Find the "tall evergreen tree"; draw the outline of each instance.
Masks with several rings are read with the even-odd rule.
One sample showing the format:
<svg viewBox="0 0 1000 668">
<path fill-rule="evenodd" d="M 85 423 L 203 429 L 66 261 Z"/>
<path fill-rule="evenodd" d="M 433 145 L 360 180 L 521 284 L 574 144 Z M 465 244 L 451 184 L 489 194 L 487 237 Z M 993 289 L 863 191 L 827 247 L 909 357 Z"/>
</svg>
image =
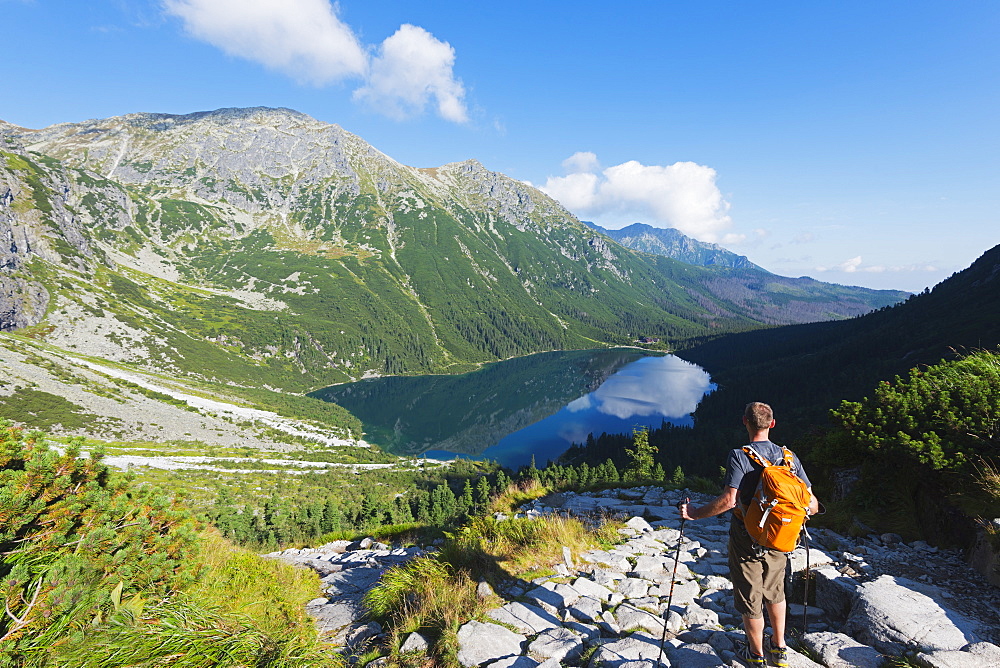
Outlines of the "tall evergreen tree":
<svg viewBox="0 0 1000 668">
<path fill-rule="evenodd" d="M 496 475 L 496 485 L 495 489 L 498 494 L 504 493 L 512 483 L 510 478 L 502 468 Z"/>
<path fill-rule="evenodd" d="M 630 458 L 630 463 L 626 472 L 627 480 L 650 480 L 653 474 L 654 458 L 657 448 L 649 444 L 649 431 L 645 428 L 633 428 L 633 436 L 632 447 L 625 449 Z"/>
<path fill-rule="evenodd" d="M 481 476 L 477 482 L 476 491 L 476 502 L 477 508 L 481 513 L 488 506 L 490 498 L 490 487 L 488 478 L 485 476 Z"/>
<path fill-rule="evenodd" d="M 431 522 L 430 500 L 426 491 L 417 490 L 415 503 L 416 507 L 415 516 L 417 521 L 423 523 L 427 523 Z"/>
<path fill-rule="evenodd" d="M 391 509 L 391 520 L 393 524 L 404 524 L 413 522 L 414 519 L 411 510 L 410 505 L 403 496 L 398 496 L 394 498 Z"/>
<path fill-rule="evenodd" d="M 327 499 L 324 505 L 322 522 L 321 526 L 324 533 L 337 531 L 343 528 L 344 518 L 339 505 L 334 497 L 330 495 Z"/>
<path fill-rule="evenodd" d="M 464 484 L 462 493 L 458 500 L 457 507 L 457 512 L 460 514 L 469 514 L 473 511 L 474 505 L 473 489 L 470 479 L 466 478 Z"/>
<path fill-rule="evenodd" d="M 670 482 L 671 484 L 679 487 L 684 485 L 686 479 L 682 468 L 679 464 L 674 470 L 671 477 Z"/>
</svg>

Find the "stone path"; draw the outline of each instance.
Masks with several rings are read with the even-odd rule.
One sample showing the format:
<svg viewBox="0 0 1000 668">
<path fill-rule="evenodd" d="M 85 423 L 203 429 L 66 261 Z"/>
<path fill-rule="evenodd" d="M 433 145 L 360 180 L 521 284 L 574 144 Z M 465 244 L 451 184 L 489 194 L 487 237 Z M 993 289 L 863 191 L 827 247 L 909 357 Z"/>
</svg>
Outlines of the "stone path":
<svg viewBox="0 0 1000 668">
<path fill-rule="evenodd" d="M 567 550 L 553 577 L 503 583 L 498 593 L 509 602 L 489 612 L 486 619 L 467 622 L 458 633 L 458 658 L 464 667 L 606 666 L 610 668 L 651 668 L 656 665 L 689 668 L 742 665 L 734 654 L 744 638 L 732 600 L 726 554 L 728 516 L 686 523 L 682 540 L 675 505 L 683 494 L 651 487 L 589 493 L 552 495 L 523 509 L 527 517 L 564 512 L 591 518 L 601 514 L 629 516 L 620 546 L 573 555 Z M 808 607 L 808 631 L 789 654 L 792 668 L 880 667 L 888 656 L 905 652 L 929 668 L 962 668 L 1000 666 L 1000 646 L 995 643 L 1000 609 L 993 606 L 991 586 L 984 583 L 982 599 L 970 608 L 941 586 L 882 572 L 882 566 L 896 558 L 930 568 L 938 561 L 948 561 L 960 580 L 972 579 L 955 556 L 920 544 L 906 545 L 890 534 L 855 541 L 828 531 L 813 530 L 814 542 L 809 554 L 818 604 Z M 365 623 L 359 599 L 393 560 L 402 561 L 419 553 L 370 543 L 274 555 L 316 568 L 323 577 L 326 596 L 309 604 L 322 630 L 330 631 L 351 650 L 382 632 L 377 624 Z M 805 569 L 806 551 L 800 547 L 790 558 L 790 609 L 790 625 L 801 628 L 803 613 L 800 571 Z M 427 640 L 414 632 L 404 642 L 403 651 L 426 652 Z M 680 558 L 668 611 L 675 553 Z M 692 494 L 692 503 L 701 504 L 710 498 Z M 662 659 L 659 645 L 666 629 Z"/>
<path fill-rule="evenodd" d="M 425 553 L 417 547 L 393 549 L 368 537 L 358 541 L 336 541 L 317 548 L 292 549 L 268 554 L 264 558 L 277 558 L 292 564 L 312 568 L 320 575 L 323 596 L 309 602 L 305 610 L 315 619 L 318 630 L 327 635 L 337 644 L 344 644 L 349 650 L 383 631 L 376 622 L 366 623 L 364 619 L 365 611 L 361 602 L 364 594 L 376 584 L 387 569 Z"/>
</svg>

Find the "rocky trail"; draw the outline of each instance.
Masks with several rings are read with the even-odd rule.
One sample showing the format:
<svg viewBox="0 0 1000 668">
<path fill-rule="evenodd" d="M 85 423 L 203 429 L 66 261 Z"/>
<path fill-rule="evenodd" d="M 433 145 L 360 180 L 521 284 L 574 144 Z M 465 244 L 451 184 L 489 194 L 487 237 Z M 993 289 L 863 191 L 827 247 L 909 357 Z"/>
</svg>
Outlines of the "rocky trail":
<svg viewBox="0 0 1000 668">
<path fill-rule="evenodd" d="M 682 538 L 675 505 L 684 495 L 701 504 L 710 497 L 649 487 L 551 495 L 522 509 L 525 517 L 556 513 L 587 517 L 606 515 L 628 517 L 619 546 L 572 555 L 567 548 L 554 576 L 502 583 L 497 592 L 507 603 L 488 612 L 488 619 L 468 621 L 458 632 L 458 658 L 464 667 L 510 668 L 573 666 L 624 668 L 741 666 L 734 652 L 745 639 L 733 604 L 727 562 L 728 515 L 684 524 Z M 972 668 L 1000 666 L 1000 591 L 963 562 L 960 552 L 934 548 L 919 542 L 908 544 L 891 534 L 854 539 L 814 527 L 809 555 L 813 597 L 807 610 L 802 605 L 806 550 L 800 547 L 789 559 L 789 624 L 792 630 L 790 665 L 796 668 L 879 668 L 894 656 L 907 655 L 911 664 L 936 668 Z M 329 634 L 353 657 L 383 637 L 382 627 L 366 619 L 361 599 L 386 569 L 425 552 L 419 548 L 394 549 L 367 539 L 356 543 L 340 542 L 313 549 L 292 550 L 266 555 L 316 569 L 322 579 L 324 596 L 309 603 L 308 610 L 321 630 Z M 403 652 L 426 652 L 428 639 L 415 632 L 405 639 Z M 670 608 L 666 611 L 675 556 L 679 560 Z M 661 660 L 659 646 L 665 630 L 667 638 Z M 804 612 L 809 626 L 801 633 Z"/>
</svg>

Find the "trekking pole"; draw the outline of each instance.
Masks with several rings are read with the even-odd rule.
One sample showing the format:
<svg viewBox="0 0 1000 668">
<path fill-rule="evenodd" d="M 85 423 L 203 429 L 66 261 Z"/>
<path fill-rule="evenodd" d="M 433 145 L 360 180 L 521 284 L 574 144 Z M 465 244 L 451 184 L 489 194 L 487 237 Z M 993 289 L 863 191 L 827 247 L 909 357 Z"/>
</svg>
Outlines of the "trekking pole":
<svg viewBox="0 0 1000 668">
<path fill-rule="evenodd" d="M 680 551 L 683 540 L 683 534 L 685 518 L 681 517 L 677 544 L 671 580 L 671 587 L 669 592 L 663 629 L 659 651 L 658 664 L 662 665 L 665 642 L 670 616 L 670 608 L 674 591 Z M 689 504 L 690 499 L 686 497 L 683 501 L 677 504 L 678 509 L 685 505 Z"/>
<path fill-rule="evenodd" d="M 802 532 L 805 540 L 806 558 L 806 563 L 804 587 L 803 620 L 803 636 L 808 632 L 807 620 L 808 608 L 808 591 L 810 579 L 810 548 L 809 541 L 811 537 L 807 529 L 805 524 L 802 525 Z M 821 503 L 819 503 L 816 515 L 822 515 L 826 513 L 826 507 Z"/>
<path fill-rule="evenodd" d="M 808 631 L 807 621 L 808 609 L 808 593 L 810 578 L 810 549 L 809 542 L 810 536 L 808 531 L 803 523 L 802 531 L 804 537 L 806 556 L 806 562 L 804 586 L 803 617 L 802 621 L 803 637 Z"/>
</svg>

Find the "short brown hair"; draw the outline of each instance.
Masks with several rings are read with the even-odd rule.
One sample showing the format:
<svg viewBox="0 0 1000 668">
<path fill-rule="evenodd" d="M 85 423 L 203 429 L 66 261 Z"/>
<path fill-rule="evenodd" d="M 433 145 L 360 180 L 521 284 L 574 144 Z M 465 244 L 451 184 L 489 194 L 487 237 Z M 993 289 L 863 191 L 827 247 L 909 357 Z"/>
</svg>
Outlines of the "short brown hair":
<svg viewBox="0 0 1000 668">
<path fill-rule="evenodd" d="M 745 407 L 744 417 L 748 424 L 758 430 L 768 429 L 773 421 L 773 411 L 769 405 L 761 402 L 751 402 Z"/>
</svg>

